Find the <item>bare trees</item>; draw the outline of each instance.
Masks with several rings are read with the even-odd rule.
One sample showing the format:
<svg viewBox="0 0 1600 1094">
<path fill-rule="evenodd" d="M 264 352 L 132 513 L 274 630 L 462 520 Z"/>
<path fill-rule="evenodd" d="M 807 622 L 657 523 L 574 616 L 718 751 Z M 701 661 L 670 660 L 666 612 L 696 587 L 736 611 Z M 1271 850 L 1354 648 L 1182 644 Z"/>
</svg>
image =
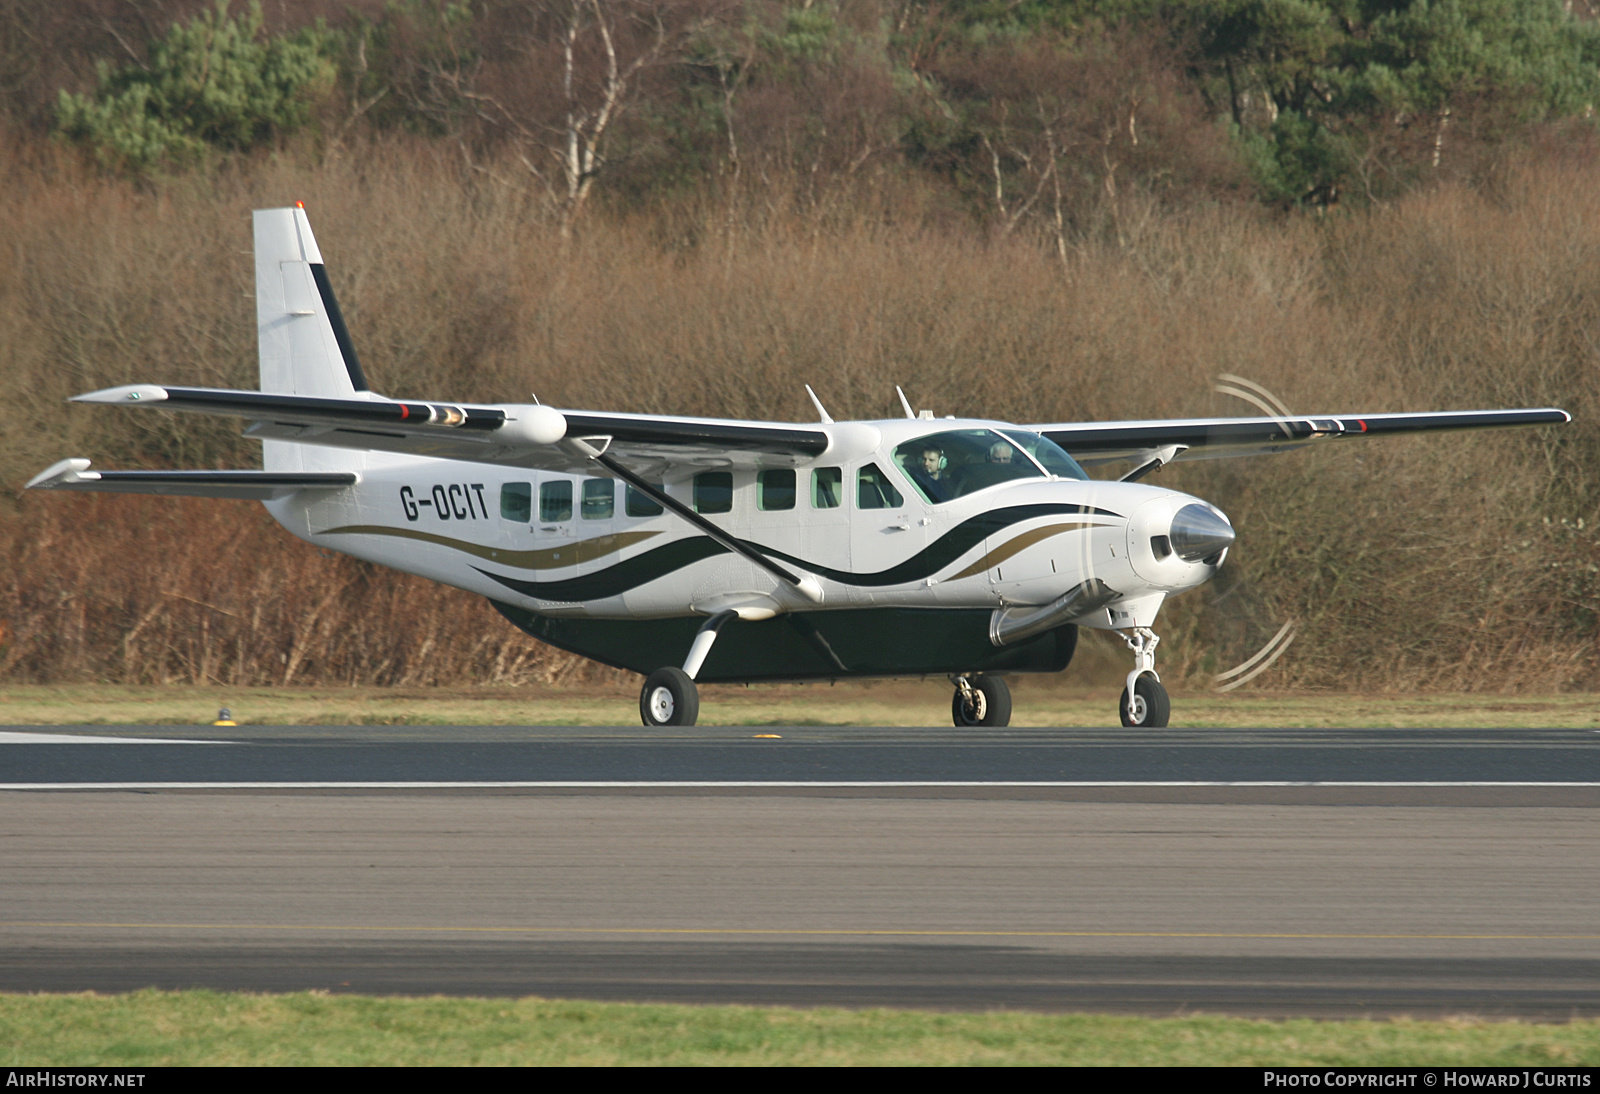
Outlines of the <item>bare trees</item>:
<svg viewBox="0 0 1600 1094">
<path fill-rule="evenodd" d="M 482 125 L 481 141 L 510 144 L 519 163 L 555 212 L 563 239 L 570 238 L 591 197 L 596 181 L 612 158 L 618 124 L 625 114 L 650 97 L 652 80 L 664 68 L 681 60 L 691 39 L 731 6 L 718 0 L 534 0 L 529 4 L 501 6 L 482 17 L 489 25 L 478 27 L 476 50 L 450 50 L 429 63 L 430 85 L 448 89 L 451 102 L 441 100 L 435 110 L 470 115 Z"/>
<path fill-rule="evenodd" d="M 1120 214 L 1129 191 L 1181 195 L 1192 187 L 1215 193 L 1241 181 L 1221 133 L 1209 120 L 1197 95 L 1174 76 L 1175 60 L 1161 44 L 1127 33 L 1110 33 L 1074 43 L 1049 40 L 951 52 L 933 59 L 927 68 L 961 124 L 949 146 L 955 174 L 988 209 L 991 222 L 1008 236 L 1031 222 L 1065 259 L 1069 237 L 1080 237 L 1104 222 L 1124 244 Z"/>
</svg>

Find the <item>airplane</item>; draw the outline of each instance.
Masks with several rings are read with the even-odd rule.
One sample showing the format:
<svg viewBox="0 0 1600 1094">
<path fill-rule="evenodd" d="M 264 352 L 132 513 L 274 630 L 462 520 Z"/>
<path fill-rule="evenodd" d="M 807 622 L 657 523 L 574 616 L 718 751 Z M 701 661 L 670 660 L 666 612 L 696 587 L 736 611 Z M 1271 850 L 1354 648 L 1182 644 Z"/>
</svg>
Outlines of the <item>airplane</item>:
<svg viewBox="0 0 1600 1094">
<path fill-rule="evenodd" d="M 1007 726 L 1012 709 L 1006 675 L 1062 672 L 1072 660 L 1081 626 L 1117 633 L 1134 655 L 1118 708 L 1123 726 L 1168 726 L 1171 702 L 1155 666 L 1157 613 L 1167 598 L 1208 582 L 1225 562 L 1236 533 L 1223 511 L 1200 498 L 1140 481 L 1173 461 L 1290 452 L 1325 443 L 1411 433 L 1567 423 L 1572 417 L 1559 408 L 1293 416 L 1275 406 L 1268 417 L 1027 424 L 915 414 L 902 391 L 903 419 L 835 422 L 808 384 L 814 424 L 563 410 L 538 403 L 488 405 L 387 398 L 370 390 L 302 203 L 253 215 L 260 382 L 258 392 L 136 383 L 76 396 L 73 402 L 239 417 L 262 446 L 262 470 L 91 471 L 89 459 L 64 459 L 32 479 L 28 488 L 256 499 L 292 534 L 314 545 L 429 578 L 487 598 L 507 620 L 541 642 L 645 676 L 638 705 L 644 726 L 693 726 L 699 715 L 698 683 L 935 676 L 951 680 L 954 726 Z M 1084 468 L 1132 465 L 1119 479 L 1092 479 Z"/>
</svg>

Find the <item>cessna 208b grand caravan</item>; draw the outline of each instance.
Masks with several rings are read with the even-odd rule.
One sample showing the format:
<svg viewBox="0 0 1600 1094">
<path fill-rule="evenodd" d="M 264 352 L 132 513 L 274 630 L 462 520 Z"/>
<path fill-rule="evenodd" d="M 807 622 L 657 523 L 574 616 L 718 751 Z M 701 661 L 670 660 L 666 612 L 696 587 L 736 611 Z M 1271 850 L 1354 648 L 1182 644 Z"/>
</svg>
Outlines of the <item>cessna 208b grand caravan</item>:
<svg viewBox="0 0 1600 1094">
<path fill-rule="evenodd" d="M 1012 708 L 1004 674 L 1062 671 L 1073 657 L 1079 626 L 1115 631 L 1125 639 L 1135 660 L 1119 707 L 1123 725 L 1166 726 L 1171 706 L 1155 668 L 1155 617 L 1166 598 L 1210 580 L 1236 537 L 1224 513 L 1201 499 L 1137 481 L 1169 461 L 1284 452 L 1323 442 L 1400 433 L 1569 422 L 1562 409 L 1019 425 L 911 414 L 897 420 L 835 422 L 812 393 L 820 421 L 798 424 L 571 411 L 540 405 L 484 405 L 396 400 L 370 392 L 302 206 L 253 214 L 261 390 L 239 391 L 138 384 L 81 395 L 78 402 L 240 417 L 263 446 L 262 471 L 90 471 L 88 459 L 63 460 L 28 483 L 33 488 L 259 499 L 285 528 L 308 542 L 484 595 L 513 624 L 548 644 L 645 675 L 639 706 L 645 725 L 693 725 L 698 715 L 697 683 L 940 675 L 952 680 L 955 725 L 1007 725 Z M 1091 480 L 1082 468 L 1124 462 L 1133 467 L 1117 481 Z"/>
</svg>

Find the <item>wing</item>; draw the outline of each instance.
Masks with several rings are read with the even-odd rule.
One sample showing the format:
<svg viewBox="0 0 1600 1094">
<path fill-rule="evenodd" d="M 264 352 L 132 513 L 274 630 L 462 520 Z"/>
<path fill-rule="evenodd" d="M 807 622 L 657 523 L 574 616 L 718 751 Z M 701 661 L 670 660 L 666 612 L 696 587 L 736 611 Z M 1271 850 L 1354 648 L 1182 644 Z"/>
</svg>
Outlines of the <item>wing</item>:
<svg viewBox="0 0 1600 1094">
<path fill-rule="evenodd" d="M 1293 451 L 1319 441 L 1346 438 L 1567 423 L 1572 416 L 1560 408 L 1298 417 L 1235 418 L 1038 424 L 1025 427 L 1045 435 L 1087 467 L 1120 461 L 1215 459 Z"/>
<path fill-rule="evenodd" d="M 73 401 L 188 411 L 251 420 L 246 436 L 467 461 L 512 467 L 592 473 L 597 466 L 641 490 L 719 542 L 789 583 L 808 601 L 821 602 L 822 590 L 814 579 L 795 572 L 711 522 L 659 488 L 658 482 L 716 467 L 747 467 L 807 461 L 827 452 L 833 439 L 826 429 L 770 423 L 562 411 L 540 405 L 479 406 L 390 400 L 364 390 L 346 398 L 135 384 L 79 396 Z M 34 479 L 30 486 L 61 489 L 115 489 L 231 497 L 277 497 L 277 493 L 221 493 L 224 489 L 286 492 L 350 484 L 320 481 L 323 476 L 261 472 L 87 472 L 88 461 L 64 461 Z M 849 423 L 831 428 L 848 432 Z"/>
<path fill-rule="evenodd" d="M 825 430 L 785 424 L 625 414 L 566 412 L 540 405 L 487 406 L 391 400 L 365 392 L 352 400 L 245 391 L 143 385 L 109 389 L 75 397 L 74 401 L 139 408 L 149 407 L 242 418 L 252 423 L 244 432 L 251 437 L 549 470 L 578 471 L 591 467 L 595 454 L 604 453 L 644 475 L 659 475 L 670 467 L 700 470 L 722 466 L 752 466 L 809 460 L 827 451 L 831 439 Z"/>
<path fill-rule="evenodd" d="M 27 488 L 93 492 L 130 493 L 258 500 L 271 500 L 306 490 L 328 490 L 344 488 L 360 481 L 356 472 L 274 472 L 253 470 L 201 471 L 90 471 L 88 459 L 74 458 L 61 461 L 36 476 L 27 484 Z"/>
</svg>

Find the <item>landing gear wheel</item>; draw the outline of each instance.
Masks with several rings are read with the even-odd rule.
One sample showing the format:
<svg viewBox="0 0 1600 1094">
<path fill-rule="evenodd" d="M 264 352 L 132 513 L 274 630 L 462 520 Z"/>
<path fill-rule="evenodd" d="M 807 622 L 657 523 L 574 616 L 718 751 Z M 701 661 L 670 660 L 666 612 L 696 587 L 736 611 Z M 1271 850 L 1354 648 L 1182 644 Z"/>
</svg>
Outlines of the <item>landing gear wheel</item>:
<svg viewBox="0 0 1600 1094">
<path fill-rule="evenodd" d="M 980 726 L 1003 727 L 1009 724 L 1012 702 L 1008 686 L 1001 678 L 981 676 L 969 677 L 966 690 L 958 686 L 952 700 L 952 719 L 955 726 Z"/>
<path fill-rule="evenodd" d="M 1135 681 L 1131 713 L 1128 689 L 1123 690 L 1120 703 L 1121 724 L 1126 727 L 1146 727 L 1159 728 L 1167 726 L 1170 718 L 1170 699 L 1164 686 L 1152 676 L 1142 675 Z"/>
<path fill-rule="evenodd" d="M 698 714 L 698 697 L 695 683 L 683 670 L 676 667 L 663 667 L 647 677 L 640 694 L 640 712 L 644 726 L 695 725 Z"/>
</svg>

